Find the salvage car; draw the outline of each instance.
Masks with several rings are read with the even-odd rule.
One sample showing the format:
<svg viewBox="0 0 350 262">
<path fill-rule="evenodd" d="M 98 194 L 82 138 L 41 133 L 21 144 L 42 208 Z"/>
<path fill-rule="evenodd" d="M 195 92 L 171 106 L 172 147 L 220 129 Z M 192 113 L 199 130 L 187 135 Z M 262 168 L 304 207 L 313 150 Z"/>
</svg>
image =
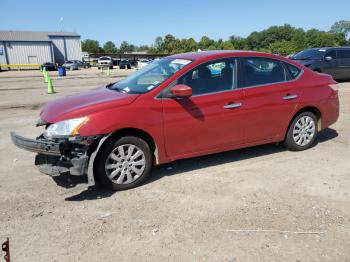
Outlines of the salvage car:
<svg viewBox="0 0 350 262">
<path fill-rule="evenodd" d="M 173 55 L 157 60 L 122 80 L 96 89 L 47 103 L 41 111 L 37 126 L 45 126 L 45 132 L 35 139 L 25 138 L 12 132 L 11 136 L 14 144 L 23 149 L 37 153 L 35 162 L 41 171 L 53 175 L 64 173 L 88 176 L 89 186 L 98 183 L 115 190 L 129 189 L 141 184 L 151 172 L 152 166 L 166 163 L 176 160 L 269 143 L 282 142 L 287 149 L 294 151 L 305 150 L 314 145 L 318 132 L 337 122 L 339 111 L 338 91 L 333 87 L 336 83 L 330 75 L 316 73 L 297 63 L 282 57 L 264 53 L 243 51 L 207 51 Z"/>
</svg>

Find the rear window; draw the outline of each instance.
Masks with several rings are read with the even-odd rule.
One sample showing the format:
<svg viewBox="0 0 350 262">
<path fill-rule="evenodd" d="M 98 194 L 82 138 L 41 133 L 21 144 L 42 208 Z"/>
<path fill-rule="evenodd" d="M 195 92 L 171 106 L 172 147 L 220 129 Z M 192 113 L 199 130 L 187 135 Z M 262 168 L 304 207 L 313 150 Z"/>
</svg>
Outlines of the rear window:
<svg viewBox="0 0 350 262">
<path fill-rule="evenodd" d="M 341 49 L 337 51 L 337 58 L 341 58 L 339 59 L 346 58 L 350 58 L 350 49 L 348 50 Z"/>
<path fill-rule="evenodd" d="M 243 87 L 270 84 L 286 81 L 287 79 L 287 75 L 282 65 L 279 61 L 267 58 L 244 58 L 243 61 L 243 68 L 242 68 L 244 76 L 244 82 L 242 86 Z"/>
<path fill-rule="evenodd" d="M 296 66 L 292 65 L 288 63 L 285 63 L 285 65 L 290 74 L 291 78 L 294 79 L 298 77 L 301 72 L 301 69 Z"/>
<path fill-rule="evenodd" d="M 298 60 L 306 60 L 319 59 L 323 59 L 324 56 L 326 51 L 325 49 L 306 49 L 294 55 L 291 59 Z"/>
</svg>

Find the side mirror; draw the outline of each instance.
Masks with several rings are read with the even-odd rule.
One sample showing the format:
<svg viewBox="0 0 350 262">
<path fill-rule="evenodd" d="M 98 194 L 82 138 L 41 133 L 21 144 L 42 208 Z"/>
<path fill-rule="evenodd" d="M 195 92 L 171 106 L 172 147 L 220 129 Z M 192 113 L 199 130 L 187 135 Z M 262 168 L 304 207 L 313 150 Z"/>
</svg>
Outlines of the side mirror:
<svg viewBox="0 0 350 262">
<path fill-rule="evenodd" d="M 330 56 L 326 56 L 325 59 L 327 61 L 331 61 L 333 58 Z"/>
<path fill-rule="evenodd" d="M 187 98 L 191 96 L 192 96 L 192 88 L 186 85 L 180 84 L 178 85 L 176 85 L 170 89 L 171 94 L 175 96 L 175 97 L 182 98 Z"/>
</svg>

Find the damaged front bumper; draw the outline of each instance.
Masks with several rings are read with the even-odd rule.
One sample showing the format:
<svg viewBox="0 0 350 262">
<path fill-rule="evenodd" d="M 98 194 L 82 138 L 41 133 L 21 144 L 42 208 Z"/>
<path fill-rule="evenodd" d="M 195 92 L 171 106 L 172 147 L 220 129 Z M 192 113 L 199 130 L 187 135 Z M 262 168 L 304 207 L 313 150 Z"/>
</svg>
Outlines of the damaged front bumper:
<svg viewBox="0 0 350 262">
<path fill-rule="evenodd" d="M 16 146 L 20 148 L 28 151 L 37 153 L 35 161 L 35 164 L 41 172 L 53 176 L 64 174 L 69 174 L 77 176 L 88 175 L 89 184 L 94 184 L 94 181 L 92 171 L 92 165 L 90 162 L 94 160 L 91 156 L 95 157 L 97 152 L 96 152 L 99 147 L 99 142 L 102 136 L 95 136 L 83 137 L 79 136 L 53 139 L 47 139 L 42 135 L 34 139 L 25 138 L 11 131 L 11 139 Z M 90 175 L 88 174 L 89 166 L 91 170 Z"/>
</svg>

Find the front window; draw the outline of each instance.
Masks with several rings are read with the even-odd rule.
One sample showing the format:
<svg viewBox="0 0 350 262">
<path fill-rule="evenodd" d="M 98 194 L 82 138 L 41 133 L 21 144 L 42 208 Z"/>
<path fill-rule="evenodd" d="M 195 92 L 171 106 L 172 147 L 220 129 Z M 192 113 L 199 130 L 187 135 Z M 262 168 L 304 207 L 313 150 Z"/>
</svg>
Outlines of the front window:
<svg viewBox="0 0 350 262">
<path fill-rule="evenodd" d="M 326 51 L 325 49 L 306 49 L 308 50 L 304 50 L 294 55 L 291 59 L 296 60 L 314 60 L 323 59 L 324 56 Z"/>
<path fill-rule="evenodd" d="M 191 87 L 193 96 L 198 95 L 220 92 L 231 90 L 235 88 L 236 81 L 235 78 L 236 65 L 237 59 L 231 58 L 233 59 L 227 59 L 219 60 L 203 64 L 190 71 L 183 76 L 178 80 L 177 84 L 184 84 Z"/>
<path fill-rule="evenodd" d="M 124 79 L 108 87 L 111 89 L 126 93 L 139 94 L 146 93 L 158 86 L 174 74 L 185 66 L 192 62 L 191 60 L 182 59 L 178 59 L 164 58 L 153 62 L 144 67 L 140 70 L 130 75 Z"/>
</svg>

